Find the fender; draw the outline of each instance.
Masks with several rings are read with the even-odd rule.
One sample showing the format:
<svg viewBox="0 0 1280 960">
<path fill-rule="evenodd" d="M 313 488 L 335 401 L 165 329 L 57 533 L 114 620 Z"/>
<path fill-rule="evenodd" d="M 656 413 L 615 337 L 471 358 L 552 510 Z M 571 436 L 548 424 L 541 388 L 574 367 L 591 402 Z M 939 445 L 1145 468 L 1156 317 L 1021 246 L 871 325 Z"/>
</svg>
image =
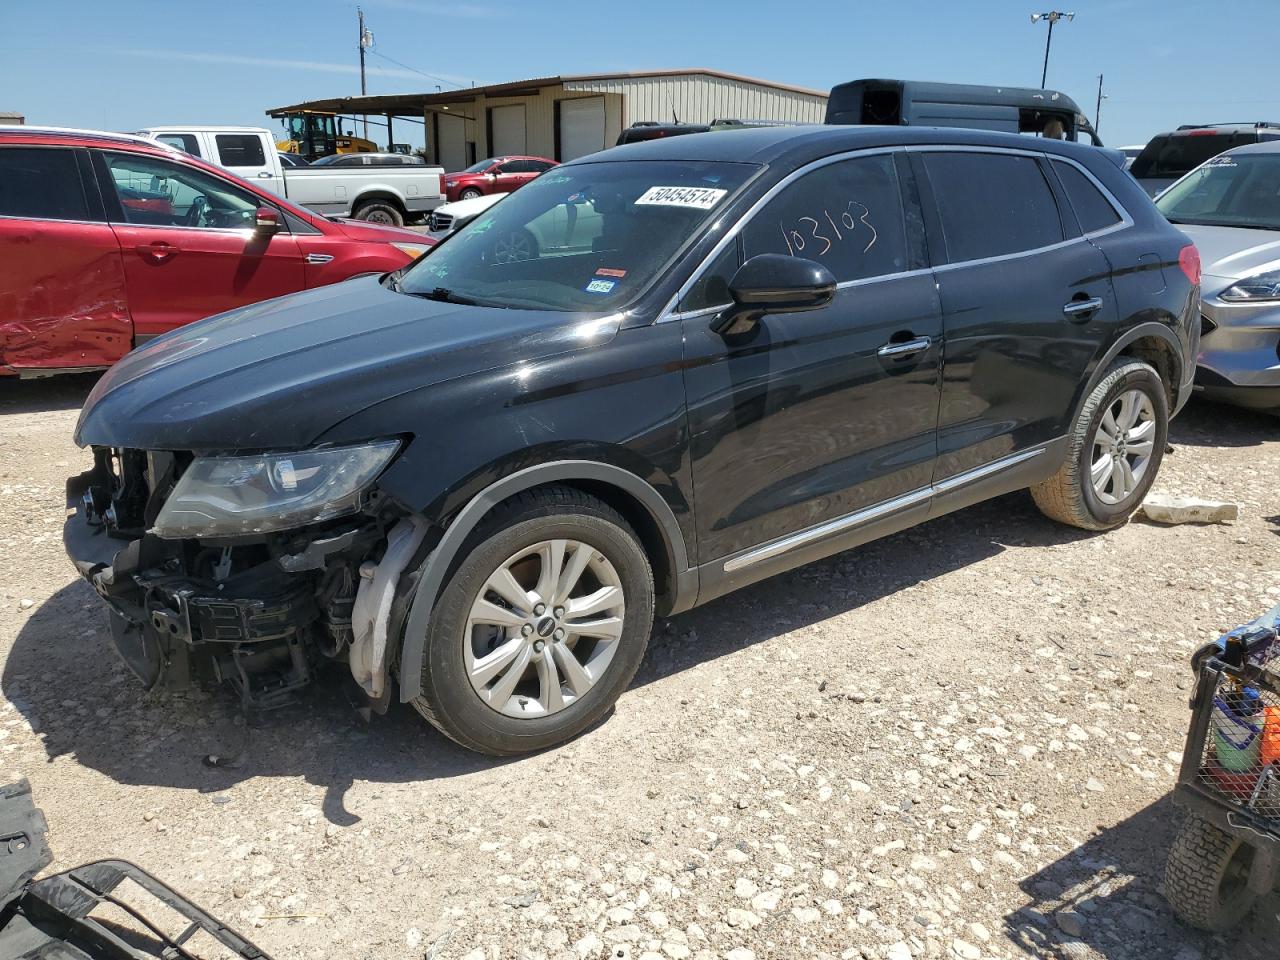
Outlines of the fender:
<svg viewBox="0 0 1280 960">
<path fill-rule="evenodd" d="M 1155 321 L 1145 321 L 1125 330 L 1099 359 L 1086 385 L 1077 396 L 1075 407 L 1077 415 L 1080 407 L 1102 377 L 1108 366 L 1125 348 L 1143 337 L 1154 336 L 1164 340 L 1179 359 L 1180 368 L 1172 386 L 1174 393 L 1174 408 L 1170 412 L 1171 419 L 1180 405 L 1179 401 L 1190 392 L 1183 389 L 1188 385 L 1183 383 L 1189 366 L 1194 370 L 1194 362 L 1188 364 L 1183 346 L 1169 326 Z"/>
<path fill-rule="evenodd" d="M 683 538 L 675 516 L 662 496 L 646 481 L 622 468 L 595 461 L 568 460 L 545 463 L 518 471 L 494 483 L 471 499 L 458 513 L 424 563 L 411 604 L 404 631 L 399 668 L 401 702 L 406 702 L 421 694 L 420 680 L 430 617 L 446 576 L 466 539 L 490 510 L 499 503 L 522 491 L 556 481 L 590 480 L 607 483 L 628 493 L 641 503 L 658 524 L 673 564 L 675 588 L 672 613 L 686 610 L 696 602 L 698 587 L 697 570 L 690 568 Z"/>
</svg>

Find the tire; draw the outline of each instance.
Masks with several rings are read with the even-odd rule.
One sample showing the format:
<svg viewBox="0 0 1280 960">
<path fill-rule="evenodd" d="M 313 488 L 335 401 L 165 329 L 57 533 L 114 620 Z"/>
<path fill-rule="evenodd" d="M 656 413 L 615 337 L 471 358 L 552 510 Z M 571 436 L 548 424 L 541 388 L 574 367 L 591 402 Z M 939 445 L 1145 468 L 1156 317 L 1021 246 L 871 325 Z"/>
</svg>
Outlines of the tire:
<svg viewBox="0 0 1280 960">
<path fill-rule="evenodd" d="M 1224 932 L 1243 920 L 1255 904 L 1258 896 L 1248 888 L 1248 878 L 1253 856 L 1253 848 L 1202 819 L 1193 815 L 1186 818 L 1171 847 L 1166 865 L 1164 883 L 1166 899 L 1181 920 L 1191 926 L 1210 932 Z"/>
<path fill-rule="evenodd" d="M 536 236 L 526 228 L 519 228 L 511 232 L 494 238 L 493 257 L 495 263 L 502 264 L 521 262 L 538 259 L 540 250 Z"/>
<path fill-rule="evenodd" d="M 355 219 L 376 223 L 400 227 L 404 226 L 404 216 L 396 205 L 383 201 L 372 201 L 359 205 L 354 214 Z"/>
<path fill-rule="evenodd" d="M 1111 365 L 1085 400 L 1068 437 L 1068 449 L 1063 464 L 1054 476 L 1030 488 L 1037 507 L 1051 519 L 1087 530 L 1107 530 L 1124 524 L 1143 500 L 1156 477 L 1166 447 L 1169 415 L 1166 388 L 1155 369 L 1140 361 L 1122 357 Z M 1127 452 L 1130 443 L 1144 449 L 1149 434 L 1150 450 L 1144 461 L 1136 454 L 1120 454 L 1135 484 L 1125 492 L 1117 485 L 1103 491 L 1096 489 L 1091 473 L 1093 465 L 1106 459 L 1094 459 L 1100 449 L 1094 443 L 1111 437 L 1110 426 L 1099 433 L 1105 422 L 1112 426 L 1124 418 L 1127 398 L 1139 396 L 1140 417 L 1151 417 L 1134 424 L 1134 440 L 1125 439 L 1119 450 Z M 1128 483 L 1118 465 L 1110 475 L 1114 484 Z M 1136 440 L 1141 426 L 1142 442 Z"/>
<path fill-rule="evenodd" d="M 463 190 L 459 195 L 459 200 L 467 200 L 477 198 L 483 195 L 479 189 L 473 188 L 469 188 Z"/>
<path fill-rule="evenodd" d="M 547 748 L 567 741 L 600 721 L 631 681 L 643 657 L 653 621 L 654 587 L 651 565 L 638 537 L 621 515 L 601 501 L 570 487 L 549 486 L 517 495 L 496 507 L 467 541 L 434 609 L 427 634 L 419 697 L 413 700 L 414 707 L 441 732 L 468 749 L 496 756 L 508 756 Z M 527 552 L 557 542 L 568 542 L 560 568 L 566 580 L 577 567 L 577 544 L 589 550 L 568 600 L 544 611 L 518 609 L 490 587 L 505 568 L 527 599 L 538 595 L 544 570 L 558 568 L 545 554 Z M 586 597 L 613 597 L 621 603 L 588 623 L 585 614 L 576 622 L 587 629 L 609 621 L 618 632 L 612 641 L 574 633 L 568 604 Z M 500 660 L 512 649 L 510 666 L 484 681 L 473 681 L 473 671 Z M 577 677 L 593 681 L 577 688 L 570 679 L 566 655 L 582 661 Z M 507 627 L 488 619 L 473 620 L 476 610 L 495 610 L 511 621 Z M 510 679 L 518 668 L 521 681 Z"/>
</svg>

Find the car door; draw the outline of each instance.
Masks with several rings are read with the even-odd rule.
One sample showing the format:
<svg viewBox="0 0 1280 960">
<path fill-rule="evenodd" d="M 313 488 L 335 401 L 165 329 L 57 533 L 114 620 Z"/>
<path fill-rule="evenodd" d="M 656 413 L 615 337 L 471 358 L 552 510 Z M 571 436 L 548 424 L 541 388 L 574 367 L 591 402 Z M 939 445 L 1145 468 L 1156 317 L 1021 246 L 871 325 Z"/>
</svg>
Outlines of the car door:
<svg viewBox="0 0 1280 960">
<path fill-rule="evenodd" d="M 113 231 L 120 242 L 136 338 L 142 340 L 218 312 L 303 289 L 305 283 L 303 258 L 282 216 L 280 232 L 270 237 L 254 231 L 256 209 L 267 202 L 230 179 L 155 155 L 95 150 L 95 166 Z"/>
<path fill-rule="evenodd" d="M 0 146 L 0 371 L 107 366 L 132 348 L 132 328 L 126 302 L 125 280 L 119 245 L 91 191 L 86 191 L 84 181 L 88 165 L 86 150 L 59 146 Z"/>
<path fill-rule="evenodd" d="M 685 373 L 700 562 L 750 577 L 773 562 L 789 563 L 829 551 L 832 540 L 891 515 L 908 522 L 925 514 L 935 460 L 941 348 L 941 316 L 932 276 L 926 265 L 919 208 L 905 162 L 884 151 L 827 162 L 786 182 L 751 218 L 739 234 L 740 251 L 728 247 L 680 303 L 686 346 Z M 711 328 L 720 308 L 729 300 L 728 283 L 739 260 L 765 253 L 783 253 L 827 265 L 840 284 L 832 304 L 812 312 L 765 316 L 749 333 L 726 338 Z"/>
<path fill-rule="evenodd" d="M 283 196 L 285 191 L 281 175 L 277 174 L 278 165 L 272 162 L 267 153 L 261 135 L 250 133 L 222 133 L 216 132 L 212 134 L 217 157 L 217 163 L 236 175 L 254 182 L 258 186 L 278 196 Z"/>
<path fill-rule="evenodd" d="M 488 192 L 493 193 L 509 193 L 518 188 L 523 182 L 521 161 L 517 160 L 503 159 L 491 172 L 492 177 L 491 186 Z"/>
<path fill-rule="evenodd" d="M 1074 400 L 1101 343 L 1108 340 L 1118 322 L 1108 262 L 1100 250 L 1080 234 L 1068 210 L 1065 226 L 1045 158 L 1032 152 L 964 149 L 925 150 L 914 155 L 929 221 L 946 344 L 939 420 L 937 481 L 941 483 L 1012 457 L 1029 456 L 1065 434 L 1074 415 Z"/>
</svg>

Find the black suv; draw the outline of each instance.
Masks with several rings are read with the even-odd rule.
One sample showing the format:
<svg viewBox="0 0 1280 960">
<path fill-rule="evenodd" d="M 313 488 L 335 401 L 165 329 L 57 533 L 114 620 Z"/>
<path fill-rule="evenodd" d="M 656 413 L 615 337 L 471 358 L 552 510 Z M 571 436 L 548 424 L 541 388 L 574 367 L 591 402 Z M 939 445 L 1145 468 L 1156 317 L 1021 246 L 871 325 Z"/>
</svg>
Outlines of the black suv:
<svg viewBox="0 0 1280 960">
<path fill-rule="evenodd" d="M 461 745 L 501 755 L 563 742 L 601 718 L 638 669 L 655 612 L 673 615 L 752 582 L 990 497 L 1027 487 L 1050 517 L 1095 531 L 1123 524 L 1154 481 L 1170 420 L 1189 394 L 1199 329 L 1197 252 L 1105 152 L 1072 143 L 955 129 L 829 127 L 742 130 L 731 137 L 680 137 L 624 147 L 559 167 L 511 196 L 407 268 L 253 305 L 175 331 L 130 354 L 103 377 L 84 406 L 75 441 L 93 447 L 94 468 L 68 483 L 79 513 L 68 521 L 67 546 L 79 569 L 108 603 L 118 647 L 151 689 L 229 680 L 248 703 L 267 703 L 305 684 L 328 658 L 344 660 L 375 706 L 399 696 Z"/>
</svg>

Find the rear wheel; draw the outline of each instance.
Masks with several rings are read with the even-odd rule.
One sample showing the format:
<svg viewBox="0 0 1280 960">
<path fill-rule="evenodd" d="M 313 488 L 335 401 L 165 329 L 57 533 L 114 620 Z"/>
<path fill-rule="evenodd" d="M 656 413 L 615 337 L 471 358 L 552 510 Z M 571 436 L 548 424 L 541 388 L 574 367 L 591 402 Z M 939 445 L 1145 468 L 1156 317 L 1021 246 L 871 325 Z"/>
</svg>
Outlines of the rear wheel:
<svg viewBox="0 0 1280 960">
<path fill-rule="evenodd" d="M 366 202 L 358 207 L 354 214 L 355 218 L 378 224 L 397 226 L 404 226 L 404 216 L 395 205 L 385 201 Z"/>
<path fill-rule="evenodd" d="M 546 487 L 517 496 L 498 506 L 472 537 L 437 604 L 428 631 L 420 694 L 413 705 L 435 726 L 464 747 L 495 755 L 510 755 L 545 748 L 572 738 L 602 718 L 633 677 L 644 654 L 653 619 L 654 593 L 652 569 L 637 537 L 623 518 L 604 503 L 569 487 Z"/>
<path fill-rule="evenodd" d="M 1166 898 L 1179 917 L 1190 925 L 1206 931 L 1223 932 L 1239 923 L 1254 906 L 1258 896 L 1249 889 L 1248 881 L 1254 854 L 1252 847 L 1199 817 L 1189 816 L 1184 822 L 1171 847 L 1166 866 L 1164 885 Z"/>
<path fill-rule="evenodd" d="M 1088 530 L 1105 530 L 1124 524 L 1140 504 L 1156 478 L 1167 442 L 1168 404 L 1166 388 L 1155 369 L 1140 361 L 1125 358 L 1114 362 L 1091 392 L 1080 410 L 1068 440 L 1068 450 L 1063 465 L 1054 476 L 1030 489 L 1038 508 L 1052 519 Z"/>
</svg>

